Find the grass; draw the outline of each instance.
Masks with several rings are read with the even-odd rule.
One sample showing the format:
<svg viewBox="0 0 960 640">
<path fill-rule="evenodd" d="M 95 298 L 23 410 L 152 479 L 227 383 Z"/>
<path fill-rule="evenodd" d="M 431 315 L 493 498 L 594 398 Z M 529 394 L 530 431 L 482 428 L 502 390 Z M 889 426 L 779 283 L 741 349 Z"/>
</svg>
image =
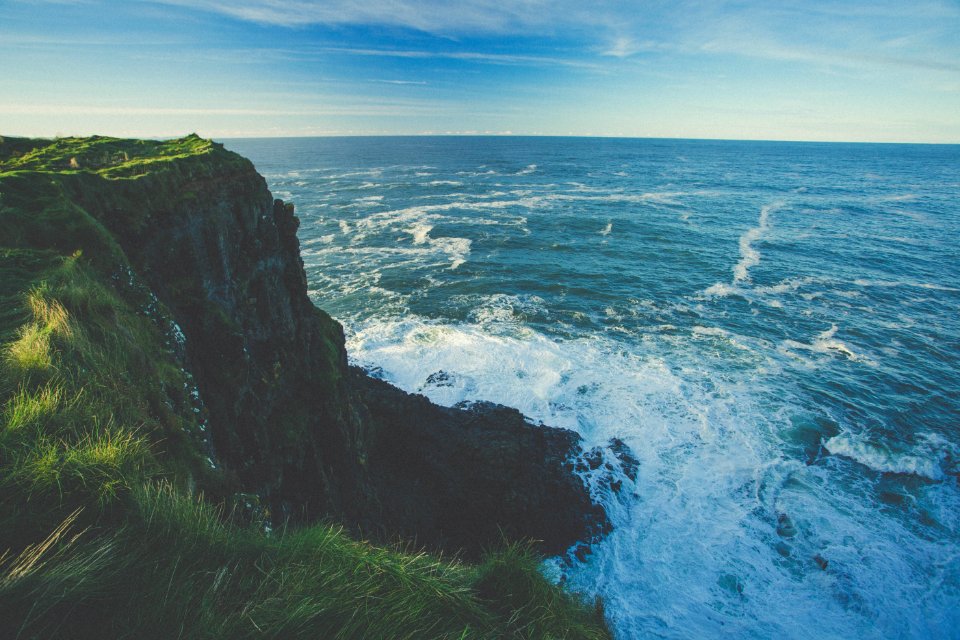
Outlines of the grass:
<svg viewBox="0 0 960 640">
<path fill-rule="evenodd" d="M 117 173 L 118 168 L 125 168 L 128 172 L 135 167 L 200 156 L 216 148 L 212 141 L 192 135 L 185 138 L 165 141 L 149 140 L 128 140 L 102 136 L 95 136 L 84 138 L 69 137 L 50 140 L 38 140 L 18 138 L 0 138 L 0 171 L 14 171 L 19 170 L 46 171 L 59 173 L 73 171 L 91 171 Z"/>
<path fill-rule="evenodd" d="M 122 141 L 109 138 L 34 140 L 0 138 L 0 360 L 0 638 L 608 638 L 601 610 L 550 584 L 538 571 L 540 559 L 526 545 L 506 544 L 478 564 L 355 540 L 332 523 L 268 532 L 256 509 L 235 510 L 227 506 L 255 501 L 225 472 L 210 468 L 188 377 L 167 335 L 170 317 L 138 283 L 119 245 L 103 225 L 71 196 L 79 191 L 109 200 L 118 212 L 137 194 L 130 185 L 148 175 L 162 186 L 200 172 L 232 171 L 249 163 L 209 142 L 193 136 L 169 142 Z"/>
<path fill-rule="evenodd" d="M 163 484 L 142 489 L 132 496 L 131 517 L 123 527 L 106 535 L 77 527 L 78 512 L 70 514 L 43 539 L 4 561 L 0 581 L 0 634 L 4 637 L 102 637 L 104 628 L 115 638 L 511 638 L 606 638 L 598 613 L 580 607 L 537 574 L 535 557 L 517 546 L 493 555 L 481 566 L 470 566 L 418 553 L 406 553 L 354 541 L 333 525 L 319 525 L 269 536 L 250 528 L 237 528 L 225 523 L 216 510 Z"/>
</svg>

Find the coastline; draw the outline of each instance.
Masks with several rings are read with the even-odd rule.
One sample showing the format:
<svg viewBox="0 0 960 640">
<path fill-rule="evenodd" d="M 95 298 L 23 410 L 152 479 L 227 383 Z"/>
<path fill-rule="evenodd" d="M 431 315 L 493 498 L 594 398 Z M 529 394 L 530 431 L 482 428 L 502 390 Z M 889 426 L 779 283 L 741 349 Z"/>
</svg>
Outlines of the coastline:
<svg viewBox="0 0 960 640">
<path fill-rule="evenodd" d="M 609 520 L 573 470 L 583 453 L 576 433 L 530 424 L 516 411 L 488 405 L 467 410 L 445 409 L 348 369 L 341 326 L 308 301 L 293 206 L 273 199 L 251 163 L 214 143 L 192 136 L 164 143 L 99 138 L 34 141 L 6 138 L 0 148 L 4 225 L 13 230 L 5 257 L 44 254 L 47 267 L 22 282 L 47 282 L 66 256 L 71 271 L 104 283 L 113 307 L 132 305 L 141 332 L 163 335 L 159 349 L 154 336 L 150 352 L 159 373 L 143 372 L 149 397 L 134 404 L 159 417 L 145 432 L 144 451 L 112 486 L 119 500 L 136 488 L 143 469 L 159 468 L 178 495 L 205 494 L 208 501 L 232 510 L 232 519 L 270 530 L 305 525 L 329 517 L 376 541 L 413 540 L 416 546 L 476 559 L 506 539 L 534 539 L 542 553 L 561 553 L 576 543 L 592 542 L 609 529 Z M 22 515 L 37 499 L 9 482 L 3 497 Z M 35 527 L 49 527 L 72 490 L 62 482 L 46 499 L 54 511 Z M 21 373 L 13 388 L 43 390 L 57 374 Z M 44 304 L 60 306 L 71 320 L 93 312 L 54 299 Z M 32 537 L 25 526 L 21 542 L 7 541 L 12 554 Z M 63 340 L 90 330 L 70 328 Z M 31 285 L 9 294 L 21 300 Z M 94 507 L 87 508 L 93 523 L 101 522 Z M 59 224 L 63 233 L 49 233 L 50 223 Z"/>
</svg>

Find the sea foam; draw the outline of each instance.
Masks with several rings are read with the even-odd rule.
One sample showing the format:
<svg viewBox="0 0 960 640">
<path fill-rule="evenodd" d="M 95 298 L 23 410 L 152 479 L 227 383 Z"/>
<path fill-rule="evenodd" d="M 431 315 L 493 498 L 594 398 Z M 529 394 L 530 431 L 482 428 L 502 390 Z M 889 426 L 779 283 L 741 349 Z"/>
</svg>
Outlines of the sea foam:
<svg viewBox="0 0 960 640">
<path fill-rule="evenodd" d="M 736 284 L 745 281 L 749 281 L 749 269 L 755 266 L 760 262 L 761 254 L 752 244 L 764 236 L 771 229 L 769 220 L 771 212 L 778 210 L 785 205 L 781 202 L 771 204 L 761 207 L 757 226 L 751 228 L 740 237 L 739 244 L 741 259 L 733 268 L 734 277 L 732 282 Z"/>
<path fill-rule="evenodd" d="M 824 443 L 824 447 L 832 454 L 849 458 L 874 470 L 882 473 L 911 474 L 935 481 L 943 480 L 945 475 L 942 465 L 951 453 L 949 444 L 938 436 L 929 434 L 920 437 L 919 442 L 912 450 L 905 452 L 895 452 L 888 447 L 872 443 L 866 437 L 844 433 L 831 438 Z"/>
</svg>

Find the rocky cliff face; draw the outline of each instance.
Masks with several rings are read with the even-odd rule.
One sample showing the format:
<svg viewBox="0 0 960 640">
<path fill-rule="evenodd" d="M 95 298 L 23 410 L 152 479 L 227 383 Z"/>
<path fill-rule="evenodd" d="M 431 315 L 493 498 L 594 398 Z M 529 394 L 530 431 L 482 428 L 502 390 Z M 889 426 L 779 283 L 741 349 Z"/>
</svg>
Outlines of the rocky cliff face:
<svg viewBox="0 0 960 640">
<path fill-rule="evenodd" d="M 559 552 L 577 540 L 590 540 L 609 528 L 606 516 L 571 469 L 582 452 L 576 433 L 530 424 L 516 411 L 484 404 L 463 410 L 438 407 L 421 396 L 412 396 L 347 366 L 342 327 L 309 301 L 296 232 L 299 223 L 292 206 L 274 199 L 251 163 L 215 145 L 208 152 L 184 158 L 138 176 L 105 177 L 79 174 L 66 184 L 71 196 L 111 231 L 137 271 L 171 312 L 186 336 L 186 356 L 209 415 L 217 461 L 248 491 L 258 492 L 276 521 L 334 517 L 370 536 L 414 538 L 418 544 L 474 553 L 506 536 L 540 539 L 546 552 Z"/>
</svg>

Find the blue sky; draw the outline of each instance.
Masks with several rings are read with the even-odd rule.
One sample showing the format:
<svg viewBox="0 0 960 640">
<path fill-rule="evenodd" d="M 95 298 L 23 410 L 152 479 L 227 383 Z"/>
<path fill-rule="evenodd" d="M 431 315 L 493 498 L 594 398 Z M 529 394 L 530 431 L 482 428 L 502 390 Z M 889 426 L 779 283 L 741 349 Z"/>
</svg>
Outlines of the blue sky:
<svg viewBox="0 0 960 640">
<path fill-rule="evenodd" d="M 713 1 L 439 0 L 0 0 L 0 134 L 41 136 L 87 134 L 166 137 L 195 131 L 210 137 L 300 135 L 467 133 L 812 140 L 960 142 L 960 2 L 953 0 Z"/>
</svg>

